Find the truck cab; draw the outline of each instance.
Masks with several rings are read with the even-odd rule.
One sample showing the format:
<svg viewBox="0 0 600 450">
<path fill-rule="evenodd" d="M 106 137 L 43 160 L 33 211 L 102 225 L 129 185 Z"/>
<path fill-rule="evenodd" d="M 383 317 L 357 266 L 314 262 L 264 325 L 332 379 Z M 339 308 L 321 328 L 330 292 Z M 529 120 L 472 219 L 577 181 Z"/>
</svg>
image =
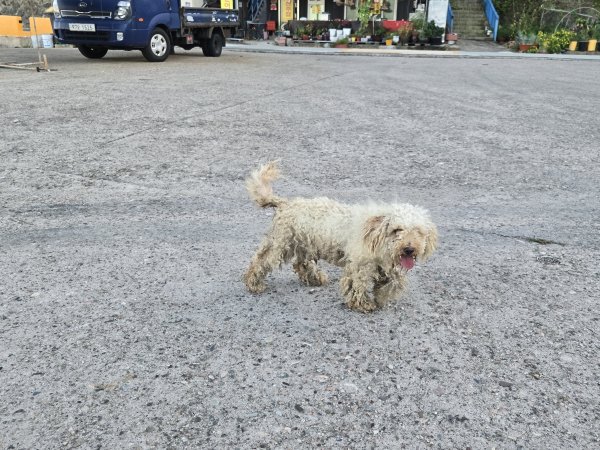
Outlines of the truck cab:
<svg viewBox="0 0 600 450">
<path fill-rule="evenodd" d="M 109 50 L 140 50 L 147 61 L 158 62 L 166 60 L 175 45 L 188 49 L 200 46 L 206 56 L 219 56 L 228 36 L 233 35 L 239 25 L 239 10 L 231 8 L 220 8 L 222 4 L 231 2 L 230 6 L 234 6 L 234 0 L 209 0 L 219 2 L 216 8 L 206 8 L 206 0 L 54 0 L 53 5 L 55 18 L 53 27 L 56 39 L 61 43 L 75 45 L 86 58 L 96 59 L 104 57 Z"/>
</svg>

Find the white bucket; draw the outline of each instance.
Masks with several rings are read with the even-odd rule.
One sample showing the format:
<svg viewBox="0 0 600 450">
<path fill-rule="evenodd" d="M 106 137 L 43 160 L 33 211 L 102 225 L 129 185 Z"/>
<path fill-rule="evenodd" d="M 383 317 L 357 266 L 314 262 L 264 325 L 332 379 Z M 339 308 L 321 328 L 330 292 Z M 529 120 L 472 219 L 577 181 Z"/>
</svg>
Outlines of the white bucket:
<svg viewBox="0 0 600 450">
<path fill-rule="evenodd" d="M 348 37 L 351 35 L 352 29 L 350 28 L 343 28 L 343 36 Z"/>
</svg>

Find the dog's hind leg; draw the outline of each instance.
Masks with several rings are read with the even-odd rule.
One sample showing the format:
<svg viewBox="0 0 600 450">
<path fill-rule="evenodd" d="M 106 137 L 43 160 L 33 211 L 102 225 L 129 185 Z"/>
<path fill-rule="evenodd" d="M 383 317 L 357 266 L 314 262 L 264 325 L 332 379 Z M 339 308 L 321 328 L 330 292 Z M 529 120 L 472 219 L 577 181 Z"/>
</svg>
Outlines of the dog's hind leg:
<svg viewBox="0 0 600 450">
<path fill-rule="evenodd" d="M 327 274 L 319 269 L 315 260 L 311 259 L 299 258 L 297 254 L 297 259 L 293 266 L 293 268 L 302 282 L 309 286 L 321 286 L 327 283 L 328 279 Z"/>
<path fill-rule="evenodd" d="M 243 278 L 248 290 L 253 293 L 261 293 L 266 289 L 266 285 L 264 281 L 267 275 L 283 263 L 289 261 L 292 255 L 291 248 L 291 239 L 292 233 L 288 230 L 280 230 L 275 225 L 268 236 L 267 236 L 254 256 Z"/>
</svg>

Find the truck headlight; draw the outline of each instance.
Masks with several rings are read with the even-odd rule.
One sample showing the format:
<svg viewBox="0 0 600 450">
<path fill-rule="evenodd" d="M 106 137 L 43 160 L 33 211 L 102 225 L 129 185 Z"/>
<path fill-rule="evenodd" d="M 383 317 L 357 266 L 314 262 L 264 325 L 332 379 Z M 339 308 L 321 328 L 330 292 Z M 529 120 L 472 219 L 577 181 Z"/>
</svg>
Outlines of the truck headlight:
<svg viewBox="0 0 600 450">
<path fill-rule="evenodd" d="M 57 0 L 53 0 L 53 5 L 52 3 L 53 11 L 55 19 L 60 19 L 61 17 L 60 11 Z"/>
<path fill-rule="evenodd" d="M 125 20 L 131 17 L 131 2 L 129 1 L 119 1 L 117 5 L 117 9 L 114 14 L 114 18 L 117 20 Z"/>
</svg>

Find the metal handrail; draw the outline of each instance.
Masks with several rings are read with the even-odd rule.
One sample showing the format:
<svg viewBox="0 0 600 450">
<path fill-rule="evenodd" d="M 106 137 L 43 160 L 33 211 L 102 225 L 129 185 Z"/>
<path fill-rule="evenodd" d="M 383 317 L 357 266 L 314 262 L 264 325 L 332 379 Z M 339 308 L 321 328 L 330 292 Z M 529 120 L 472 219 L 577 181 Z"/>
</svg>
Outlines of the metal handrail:
<svg viewBox="0 0 600 450">
<path fill-rule="evenodd" d="M 447 21 L 447 28 L 449 32 L 453 32 L 454 15 L 453 12 L 450 2 L 448 2 Z"/>
<path fill-rule="evenodd" d="M 486 17 L 491 28 L 493 33 L 493 40 L 496 41 L 497 37 L 499 22 L 499 16 L 495 8 L 492 0 L 482 0 L 485 12 Z"/>
</svg>

